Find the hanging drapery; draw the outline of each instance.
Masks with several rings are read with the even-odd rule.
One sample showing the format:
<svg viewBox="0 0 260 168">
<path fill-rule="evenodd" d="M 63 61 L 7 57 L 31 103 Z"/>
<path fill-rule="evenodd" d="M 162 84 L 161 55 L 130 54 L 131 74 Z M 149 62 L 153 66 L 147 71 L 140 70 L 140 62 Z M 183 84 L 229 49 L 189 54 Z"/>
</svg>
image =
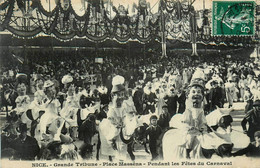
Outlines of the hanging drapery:
<svg viewBox="0 0 260 168">
<path fill-rule="evenodd" d="M 159 16 L 157 12 L 158 10 L 158 4 L 157 6 L 157 10 L 154 10 L 155 3 L 151 8 L 151 3 L 146 0 L 137 0 L 126 7 L 122 4 L 117 4 L 110 0 L 102 1 L 104 0 L 86 0 L 84 4 L 80 3 L 73 5 L 70 0 L 57 0 L 51 4 L 53 10 L 49 10 L 47 5 L 42 3 L 45 1 L 39 0 L 12 0 L 6 1 L 0 5 L 1 17 L 0 25 L 2 30 L 6 29 L 13 33 L 15 36 L 32 38 L 40 33 L 48 34 L 48 35 L 52 34 L 59 39 L 64 40 L 70 40 L 76 37 L 85 37 L 91 41 L 103 41 L 107 39 L 115 39 L 120 42 L 126 42 L 129 40 L 137 40 L 144 43 L 149 41 L 152 39 L 156 39 L 160 38 L 159 33 Z M 75 11 L 79 5 L 82 5 L 78 11 Z M 130 5 L 132 9 L 128 9 Z"/>
<path fill-rule="evenodd" d="M 109 39 L 113 39 L 123 43 L 131 40 L 135 40 L 144 43 L 154 40 L 162 41 L 162 33 L 165 33 L 166 39 L 181 40 L 181 41 L 190 42 L 194 41 L 195 36 L 197 43 L 220 45 L 241 45 L 250 44 L 254 45 L 257 41 L 258 37 L 253 36 L 243 37 L 211 36 L 211 16 L 212 14 L 210 10 L 196 11 L 194 16 L 196 20 L 191 19 L 191 1 L 187 0 L 119 0 L 54 0 L 3 0 L 0 4 L 0 31 L 8 30 L 15 36 L 26 38 L 33 38 L 39 35 L 52 35 L 61 40 L 71 40 L 78 37 L 86 38 L 91 41 L 98 42 Z M 196 31 L 191 31 L 194 26 L 194 20 L 197 24 Z M 164 26 L 165 32 L 162 32 L 162 25 Z M 164 21 L 160 15 L 164 15 Z M 256 32 L 256 36 L 260 33 Z"/>
</svg>

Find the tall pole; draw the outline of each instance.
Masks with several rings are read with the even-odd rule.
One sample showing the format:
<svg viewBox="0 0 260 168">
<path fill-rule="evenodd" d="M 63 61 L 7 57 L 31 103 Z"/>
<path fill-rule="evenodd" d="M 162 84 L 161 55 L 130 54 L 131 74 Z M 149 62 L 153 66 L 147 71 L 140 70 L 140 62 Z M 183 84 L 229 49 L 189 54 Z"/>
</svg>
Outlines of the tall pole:
<svg viewBox="0 0 260 168">
<path fill-rule="evenodd" d="M 160 6 L 161 18 L 161 32 L 162 30 L 161 36 L 162 42 L 161 40 L 162 46 L 162 56 L 163 58 L 167 56 L 166 49 L 166 39 L 165 24 L 165 16 L 163 10 L 162 6 L 161 8 Z M 161 4 L 163 3 L 165 2 L 161 2 Z"/>
</svg>

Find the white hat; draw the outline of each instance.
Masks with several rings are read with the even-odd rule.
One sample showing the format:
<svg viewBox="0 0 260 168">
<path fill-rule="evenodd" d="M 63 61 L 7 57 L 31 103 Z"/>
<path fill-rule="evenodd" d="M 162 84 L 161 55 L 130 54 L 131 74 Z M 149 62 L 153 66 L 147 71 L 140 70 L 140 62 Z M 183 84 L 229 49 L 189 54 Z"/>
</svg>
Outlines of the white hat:
<svg viewBox="0 0 260 168">
<path fill-rule="evenodd" d="M 67 84 L 73 81 L 73 80 L 72 76 L 68 75 L 64 75 L 66 76 L 63 76 L 62 81 L 63 84 Z"/>
<path fill-rule="evenodd" d="M 121 91 L 125 89 L 125 86 L 123 85 L 125 80 L 124 77 L 120 76 L 121 75 L 116 75 L 112 80 L 112 84 L 113 86 L 111 91 L 112 93 Z"/>
<path fill-rule="evenodd" d="M 54 85 L 54 83 L 50 80 L 48 80 L 44 82 L 44 86 L 42 87 L 47 88 Z"/>
</svg>

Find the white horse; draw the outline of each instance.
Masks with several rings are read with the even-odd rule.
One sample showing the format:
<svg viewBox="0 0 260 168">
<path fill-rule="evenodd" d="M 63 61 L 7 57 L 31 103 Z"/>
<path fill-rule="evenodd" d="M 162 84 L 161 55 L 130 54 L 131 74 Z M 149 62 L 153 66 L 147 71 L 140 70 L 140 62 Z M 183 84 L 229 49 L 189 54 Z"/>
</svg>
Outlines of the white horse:
<svg viewBox="0 0 260 168">
<path fill-rule="evenodd" d="M 204 158 L 210 158 L 213 153 L 217 153 L 220 157 L 228 156 L 231 152 L 233 145 L 231 141 L 230 135 L 231 135 L 227 128 L 231 123 L 232 119 L 229 113 L 232 109 L 226 110 L 222 109 L 218 109 L 213 111 L 210 116 L 206 117 L 208 125 L 211 127 L 216 125 L 218 127 L 215 131 L 213 128 L 209 129 L 213 132 L 199 133 L 197 135 L 195 141 L 193 144 L 193 149 L 190 154 L 191 158 L 199 159 Z M 174 129 L 170 129 L 163 135 L 162 142 L 162 148 L 163 156 L 164 160 L 182 159 L 186 158 L 186 147 L 185 149 L 186 141 L 186 136 L 182 128 L 182 123 L 181 123 L 183 115 L 181 114 L 177 114 L 172 117 L 170 123 L 170 127 L 174 127 Z M 209 121 L 214 117 L 215 121 Z M 221 125 L 220 122 L 225 125 L 225 126 Z"/>
</svg>

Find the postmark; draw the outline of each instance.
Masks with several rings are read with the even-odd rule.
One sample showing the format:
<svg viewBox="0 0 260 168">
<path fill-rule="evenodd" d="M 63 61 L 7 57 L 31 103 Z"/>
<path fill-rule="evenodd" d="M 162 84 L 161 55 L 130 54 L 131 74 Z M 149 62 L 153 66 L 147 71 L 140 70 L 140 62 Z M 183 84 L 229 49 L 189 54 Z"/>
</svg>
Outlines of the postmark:
<svg viewBox="0 0 260 168">
<path fill-rule="evenodd" d="M 213 1 L 212 16 L 212 34 L 216 36 L 217 35 L 228 35 L 232 36 L 245 35 L 254 35 L 255 33 L 255 2 L 253 1 Z"/>
</svg>

